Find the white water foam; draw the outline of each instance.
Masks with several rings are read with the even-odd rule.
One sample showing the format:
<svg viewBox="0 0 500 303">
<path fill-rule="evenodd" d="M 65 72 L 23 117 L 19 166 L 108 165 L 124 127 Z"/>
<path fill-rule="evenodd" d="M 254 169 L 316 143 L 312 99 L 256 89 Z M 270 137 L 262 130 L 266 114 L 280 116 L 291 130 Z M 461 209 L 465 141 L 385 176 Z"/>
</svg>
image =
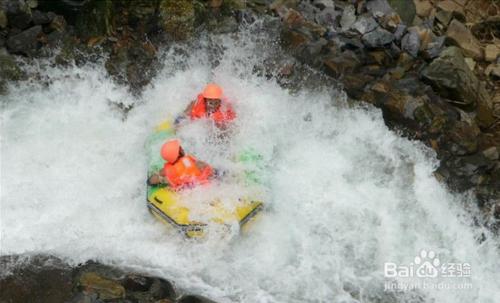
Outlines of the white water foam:
<svg viewBox="0 0 500 303">
<path fill-rule="evenodd" d="M 340 92 L 328 89 L 291 94 L 274 82 L 251 74 L 253 63 L 262 61 L 262 44 L 243 34 L 237 40 L 228 36 L 213 37 L 215 43 L 226 48 L 217 67 L 211 69 L 208 43 L 188 57 L 167 57 L 165 69 L 138 100 L 107 78 L 103 69 L 92 65 L 62 69 L 46 67 L 43 72 L 52 80 L 49 87 L 36 83 L 23 83 L 10 89 L 10 95 L 2 97 L 1 164 L 1 255 L 51 253 L 75 263 L 94 258 L 102 262 L 131 267 L 174 280 L 178 287 L 224 302 L 417 302 L 417 297 L 426 302 L 498 302 L 500 291 L 498 242 L 489 238 L 480 244 L 476 240 L 484 230 L 472 226 L 461 205 L 470 198 L 451 194 L 431 176 L 437 162 L 423 145 L 399 137 L 385 126 L 379 111 L 371 108 L 347 108 Z M 180 112 L 208 81 L 218 81 L 233 101 L 239 116 L 230 142 L 216 144 L 206 139 L 211 130 L 204 121 L 187 125 L 178 132 L 188 151 L 217 167 L 238 169 L 228 158 L 243 146 L 250 146 L 262 153 L 266 166 L 266 211 L 245 236 L 227 241 L 215 237 L 201 242 L 186 241 L 155 220 L 147 211 L 145 203 L 145 181 L 147 165 L 144 146 L 145 139 L 157 123 Z M 474 288 L 467 290 L 421 290 L 402 292 L 384 292 L 383 262 L 409 263 L 422 249 L 435 250 L 443 261 L 468 262 L 472 266 L 471 282 Z M 207 195 L 218 195 L 230 201 L 242 187 L 221 184 L 209 190 Z M 120 103 L 135 105 L 125 118 L 112 104 Z M 206 193 L 193 193 L 193 200 Z"/>
</svg>

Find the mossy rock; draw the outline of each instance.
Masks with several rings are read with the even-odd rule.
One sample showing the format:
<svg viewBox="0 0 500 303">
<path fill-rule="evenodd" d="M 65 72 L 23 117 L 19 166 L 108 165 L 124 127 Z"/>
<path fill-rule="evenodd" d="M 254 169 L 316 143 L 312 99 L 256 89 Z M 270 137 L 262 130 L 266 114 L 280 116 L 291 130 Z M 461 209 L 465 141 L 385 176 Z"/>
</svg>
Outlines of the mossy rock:
<svg viewBox="0 0 500 303">
<path fill-rule="evenodd" d="M 84 38 L 96 37 L 97 36 L 108 36 L 113 30 L 113 1 L 109 0 L 91 0 L 86 5 L 76 19 L 76 32 Z"/>
<path fill-rule="evenodd" d="M 175 40 L 184 40 L 190 38 L 194 32 L 194 29 L 196 21 L 196 13 L 194 1 L 180 0 L 181 1 L 169 0 L 163 0 L 160 2 L 159 9 L 160 17 L 162 21 L 162 27 L 169 36 Z"/>
</svg>

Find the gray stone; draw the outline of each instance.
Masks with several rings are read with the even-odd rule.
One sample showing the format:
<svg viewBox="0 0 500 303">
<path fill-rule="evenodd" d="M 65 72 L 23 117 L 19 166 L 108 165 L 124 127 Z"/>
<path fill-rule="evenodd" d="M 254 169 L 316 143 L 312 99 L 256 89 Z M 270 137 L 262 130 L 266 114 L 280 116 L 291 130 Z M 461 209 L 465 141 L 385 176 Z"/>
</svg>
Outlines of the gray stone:
<svg viewBox="0 0 500 303">
<path fill-rule="evenodd" d="M 32 55 L 37 48 L 38 42 L 38 37 L 42 32 L 42 26 L 37 25 L 22 32 L 16 35 L 9 37 L 7 41 L 7 46 L 9 50 L 13 53 L 18 53 L 28 55 Z"/>
<path fill-rule="evenodd" d="M 354 29 L 362 35 L 363 35 L 374 30 L 378 27 L 378 24 L 373 17 L 366 16 L 362 16 L 358 18 L 358 20 L 350 27 Z"/>
<path fill-rule="evenodd" d="M 388 0 L 370 0 L 372 1 L 367 1 L 367 2 L 366 6 L 368 11 L 372 13 L 375 16 L 381 16 L 389 14 L 393 12 L 392 8 L 387 1 Z"/>
<path fill-rule="evenodd" d="M 407 28 L 407 26 L 403 24 L 399 24 L 393 34 L 396 40 L 400 40 L 406 32 Z"/>
<path fill-rule="evenodd" d="M 441 37 L 436 37 L 433 41 L 428 44 L 427 48 L 423 52 L 424 56 L 429 59 L 433 59 L 439 56 L 443 48 L 445 41 L 446 38 L 443 36 L 439 36 Z"/>
<path fill-rule="evenodd" d="M 479 60 L 483 58 L 483 53 L 480 44 L 467 27 L 456 19 L 454 19 L 450 24 L 447 30 L 446 36 L 447 36 L 451 43 L 458 46 L 464 50 L 466 56 L 472 57 Z"/>
<path fill-rule="evenodd" d="M 390 0 L 388 1 L 391 6 L 397 13 L 400 17 L 403 22 L 408 25 L 411 25 L 415 17 L 416 13 L 416 8 L 415 4 L 413 0 Z"/>
<path fill-rule="evenodd" d="M 479 84 L 478 80 L 468 67 L 459 48 L 455 47 L 449 47 L 444 51 L 443 51 L 440 57 L 436 59 L 427 67 L 422 71 L 422 77 L 432 85 L 443 97 L 460 102 L 463 106 L 471 105 L 475 105 L 475 101 Z"/>
<path fill-rule="evenodd" d="M 47 14 L 43 12 L 37 10 L 33 10 L 32 13 L 32 20 L 35 25 L 42 25 L 47 24 L 51 22 L 51 20 Z"/>
<path fill-rule="evenodd" d="M 25 29 L 30 26 L 31 20 L 31 11 L 28 5 L 23 1 L 6 1 L 4 4 L 4 9 L 10 26 L 21 29 Z"/>
<path fill-rule="evenodd" d="M 403 38 L 401 41 L 401 48 L 415 58 L 417 57 L 420 48 L 421 40 L 420 42 L 420 37 L 416 28 L 410 28 L 407 33 Z"/>
<path fill-rule="evenodd" d="M 366 34 L 362 36 L 362 40 L 365 45 L 370 48 L 382 47 L 390 43 L 394 40 L 394 35 L 388 31 L 379 27 L 373 31 Z"/>
<path fill-rule="evenodd" d="M 54 17 L 50 24 L 50 29 L 56 31 L 62 32 L 65 30 L 66 26 L 66 22 L 63 16 L 58 15 Z"/>
<path fill-rule="evenodd" d="M 313 0 L 312 4 L 322 10 L 329 8 L 334 9 L 335 7 L 333 0 Z"/>
<path fill-rule="evenodd" d="M 355 10 L 354 6 L 350 5 L 344 9 L 340 22 L 341 28 L 345 31 L 349 30 L 350 28 L 354 23 L 356 21 Z"/>
<path fill-rule="evenodd" d="M 318 9 L 314 6 L 307 2 L 302 2 L 298 5 L 297 9 L 306 20 L 310 20 L 311 21 L 315 19 L 315 16 L 318 11 Z"/>
<path fill-rule="evenodd" d="M 315 19 L 317 23 L 323 26 L 328 27 L 335 27 L 338 25 L 338 21 L 337 21 L 340 17 L 341 16 L 341 12 L 337 11 L 333 8 L 325 8 L 317 14 L 316 13 Z"/>
<path fill-rule="evenodd" d="M 499 152 L 497 148 L 498 147 L 493 146 L 493 147 L 488 148 L 482 151 L 483 155 L 488 159 L 494 161 L 498 160 L 499 158 Z"/>
</svg>

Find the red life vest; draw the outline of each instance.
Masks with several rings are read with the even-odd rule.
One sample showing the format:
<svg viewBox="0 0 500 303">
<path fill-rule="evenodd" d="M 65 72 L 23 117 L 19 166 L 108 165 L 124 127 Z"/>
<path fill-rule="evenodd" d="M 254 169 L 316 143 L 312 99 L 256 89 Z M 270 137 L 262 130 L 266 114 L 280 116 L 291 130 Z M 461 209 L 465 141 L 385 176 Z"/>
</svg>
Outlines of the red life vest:
<svg viewBox="0 0 500 303">
<path fill-rule="evenodd" d="M 196 159 L 189 155 L 180 158 L 175 162 L 173 164 L 169 163 L 165 163 L 163 170 L 163 173 L 169 183 L 173 189 L 179 189 L 183 187 L 188 187 L 193 186 L 197 184 L 202 184 L 207 183 L 209 178 L 213 175 L 213 169 L 208 165 L 201 170 L 196 166 Z"/>
<path fill-rule="evenodd" d="M 213 120 L 217 123 L 223 123 L 232 121 L 236 116 L 236 115 L 231 106 L 227 101 L 222 100 L 219 109 L 213 113 L 209 115 L 206 110 L 206 106 L 204 97 L 200 94 L 199 94 L 190 114 L 190 118 L 193 120 L 207 117 Z"/>
</svg>

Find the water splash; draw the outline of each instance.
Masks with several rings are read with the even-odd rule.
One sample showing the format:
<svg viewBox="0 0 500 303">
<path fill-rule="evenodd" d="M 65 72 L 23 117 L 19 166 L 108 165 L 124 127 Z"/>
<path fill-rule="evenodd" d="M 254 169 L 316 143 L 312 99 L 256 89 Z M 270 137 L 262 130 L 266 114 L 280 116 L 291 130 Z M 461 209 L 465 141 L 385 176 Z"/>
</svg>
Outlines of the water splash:
<svg viewBox="0 0 500 303">
<path fill-rule="evenodd" d="M 1 165 L 1 254 L 52 253 L 75 263 L 92 258 L 103 262 L 132 267 L 173 279 L 179 286 L 224 302 L 404 302 L 426 301 L 447 302 L 495 302 L 500 295 L 498 242 L 489 238 L 480 244 L 475 239 L 484 231 L 472 225 L 461 204 L 471 203 L 468 196 L 453 196 L 431 176 L 437 163 L 432 153 L 421 144 L 401 138 L 387 129 L 378 110 L 368 107 L 348 108 L 341 92 L 328 87 L 291 94 L 273 81 L 252 74 L 255 64 L 263 64 L 265 57 L 278 51 L 267 35 L 252 35 L 250 29 L 237 36 L 213 36 L 201 41 L 196 49 L 189 49 L 190 55 L 173 56 L 177 49 L 167 50 L 164 69 L 138 100 L 108 79 L 102 67 L 91 65 L 62 69 L 45 66 L 43 72 L 52 81 L 49 86 L 28 82 L 10 88 L 11 93 L 2 100 Z M 216 81 L 224 87 L 227 96 L 233 101 L 239 117 L 230 142 L 213 145 L 207 138 L 213 130 L 204 120 L 188 125 L 179 131 L 188 151 L 217 167 L 236 168 L 227 158 L 245 146 L 251 146 L 261 153 L 266 165 L 266 212 L 248 234 L 229 243 L 216 238 L 201 242 L 185 241 L 152 218 L 145 207 L 145 182 L 147 164 L 144 147 L 145 138 L 157 123 L 180 112 L 208 81 Z M 412 261 L 421 249 L 432 249 L 445 259 L 470 263 L 473 269 L 471 290 L 442 290 L 424 289 L 400 293 L 383 291 L 383 264 L 390 261 L 405 264 Z M 212 188 L 212 194 L 230 198 L 239 190 L 222 183 L 222 190 Z M 113 104 L 134 105 L 125 117 Z"/>
</svg>

